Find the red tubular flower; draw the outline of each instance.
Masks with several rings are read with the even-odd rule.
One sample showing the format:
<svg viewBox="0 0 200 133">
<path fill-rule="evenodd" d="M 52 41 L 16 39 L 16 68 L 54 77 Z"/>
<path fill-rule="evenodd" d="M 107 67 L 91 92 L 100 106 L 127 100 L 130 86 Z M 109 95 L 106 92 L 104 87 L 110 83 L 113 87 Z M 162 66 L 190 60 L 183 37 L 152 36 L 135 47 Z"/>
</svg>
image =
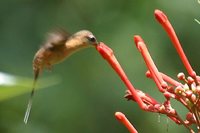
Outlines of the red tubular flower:
<svg viewBox="0 0 200 133">
<path fill-rule="evenodd" d="M 146 64 L 156 84 L 160 91 L 163 92 L 165 91 L 165 89 L 167 86 L 166 82 L 162 79 L 162 77 L 153 61 L 144 42 L 142 38 L 140 36 L 136 35 L 135 34 L 134 39 L 136 46 L 141 53 Z"/>
<path fill-rule="evenodd" d="M 180 43 L 174 30 L 170 22 L 167 17 L 163 12 L 159 10 L 155 10 L 155 12 L 154 12 L 156 20 L 161 24 L 166 31 L 171 40 L 174 45 L 174 46 L 176 49 L 176 50 L 180 57 L 183 63 L 186 68 L 186 69 L 188 72 L 188 74 L 194 78 L 196 78 L 196 74 L 194 70 L 192 68 L 182 48 Z"/>
<path fill-rule="evenodd" d="M 178 74 L 178 79 L 185 83 L 183 84 L 173 79 L 167 75 L 161 72 L 159 72 L 150 55 L 145 43 L 141 37 L 137 35 L 134 36 L 134 41 L 138 50 L 141 54 L 143 58 L 148 69 L 146 76 L 153 79 L 162 95 L 166 98 L 164 102 L 159 102 L 149 95 L 138 89 L 135 89 L 129 80 L 116 58 L 111 48 L 107 47 L 102 41 L 96 47 L 97 50 L 102 56 L 111 66 L 120 77 L 128 89 L 125 96 L 128 100 L 132 100 L 138 104 L 141 109 L 150 112 L 159 113 L 164 114 L 177 124 L 179 125 L 183 125 L 191 132 L 189 133 L 194 133 L 193 129 L 189 126 L 193 124 L 197 126 L 198 133 L 200 130 L 200 76 L 196 75 L 195 71 L 192 68 L 182 48 L 174 30 L 167 17 L 163 12 L 159 10 L 155 10 L 155 16 L 156 18 L 166 31 L 174 45 L 187 71 L 190 76 L 185 76 L 185 74 L 181 73 Z M 184 121 L 179 115 L 176 110 L 172 107 L 171 103 L 171 99 L 174 99 L 181 103 L 188 111 L 186 115 L 186 120 Z M 133 127 L 123 113 L 117 112 L 115 115 L 117 119 L 125 125 L 131 133 L 137 133 L 136 129 Z"/>
<path fill-rule="evenodd" d="M 102 42 L 100 42 L 99 45 L 98 44 L 96 48 L 97 50 L 102 56 L 112 67 L 120 77 L 130 91 L 136 102 L 137 102 L 141 109 L 146 110 L 147 108 L 145 104 L 146 103 L 143 103 L 142 99 L 137 95 L 137 91 L 136 90 L 131 83 L 125 73 L 115 57 L 113 52 L 112 49 L 111 49 Z"/>
<path fill-rule="evenodd" d="M 123 124 L 124 124 L 127 129 L 128 129 L 130 133 L 139 133 L 137 131 L 134 127 L 129 121 L 124 114 L 120 112 L 117 112 L 116 111 L 115 116 L 117 119 L 118 120 Z"/>
</svg>

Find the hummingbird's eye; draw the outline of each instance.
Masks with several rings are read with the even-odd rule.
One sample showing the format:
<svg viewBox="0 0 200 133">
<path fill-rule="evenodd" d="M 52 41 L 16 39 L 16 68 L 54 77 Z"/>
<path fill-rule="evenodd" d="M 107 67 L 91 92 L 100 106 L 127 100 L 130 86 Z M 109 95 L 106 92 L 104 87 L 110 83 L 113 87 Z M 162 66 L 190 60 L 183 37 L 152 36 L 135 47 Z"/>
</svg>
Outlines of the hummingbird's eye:
<svg viewBox="0 0 200 133">
<path fill-rule="evenodd" d="M 96 42 L 96 38 L 92 35 L 89 35 L 88 38 L 88 40 L 92 42 Z"/>
</svg>

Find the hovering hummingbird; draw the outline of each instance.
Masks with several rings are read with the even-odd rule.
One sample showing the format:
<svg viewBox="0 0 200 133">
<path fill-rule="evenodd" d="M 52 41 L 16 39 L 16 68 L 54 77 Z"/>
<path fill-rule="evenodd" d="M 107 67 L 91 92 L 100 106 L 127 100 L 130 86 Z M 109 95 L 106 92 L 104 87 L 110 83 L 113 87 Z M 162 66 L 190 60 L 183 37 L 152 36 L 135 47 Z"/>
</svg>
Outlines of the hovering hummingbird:
<svg viewBox="0 0 200 133">
<path fill-rule="evenodd" d="M 41 73 L 43 69 L 51 69 L 51 68 L 53 65 L 58 63 L 61 62 L 72 54 L 76 52 L 81 49 L 89 47 L 94 47 L 98 45 L 98 43 L 95 37 L 90 31 L 86 30 L 82 30 L 72 35 L 69 34 L 62 30 L 60 30 L 58 31 L 52 32 L 48 34 L 46 41 L 42 47 L 38 50 L 34 57 L 33 61 L 33 65 L 34 77 L 33 86 L 28 103 L 26 111 L 24 118 L 24 122 L 27 123 L 30 113 L 32 105 L 33 97 L 35 90 L 35 86 L 40 73 Z"/>
</svg>

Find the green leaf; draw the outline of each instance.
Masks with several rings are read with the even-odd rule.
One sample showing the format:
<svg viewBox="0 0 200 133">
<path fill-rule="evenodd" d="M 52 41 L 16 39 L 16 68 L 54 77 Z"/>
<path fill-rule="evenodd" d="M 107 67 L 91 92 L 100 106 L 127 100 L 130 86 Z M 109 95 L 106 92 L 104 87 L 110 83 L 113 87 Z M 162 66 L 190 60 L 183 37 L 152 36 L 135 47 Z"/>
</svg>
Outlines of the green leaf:
<svg viewBox="0 0 200 133">
<path fill-rule="evenodd" d="M 5 73 L 0 72 L 0 101 L 4 100 L 17 96 L 21 95 L 28 92 L 31 92 L 32 87 L 33 79 L 29 78 L 16 76 Z M 46 88 L 50 86 L 52 86 L 58 84 L 60 82 L 60 78 L 57 77 L 57 76 L 54 76 L 46 78 L 41 78 L 38 82 L 36 86 L 36 90 Z"/>
<path fill-rule="evenodd" d="M 198 19 L 193 19 L 199 24 L 200 24 L 200 21 L 196 20 Z"/>
</svg>

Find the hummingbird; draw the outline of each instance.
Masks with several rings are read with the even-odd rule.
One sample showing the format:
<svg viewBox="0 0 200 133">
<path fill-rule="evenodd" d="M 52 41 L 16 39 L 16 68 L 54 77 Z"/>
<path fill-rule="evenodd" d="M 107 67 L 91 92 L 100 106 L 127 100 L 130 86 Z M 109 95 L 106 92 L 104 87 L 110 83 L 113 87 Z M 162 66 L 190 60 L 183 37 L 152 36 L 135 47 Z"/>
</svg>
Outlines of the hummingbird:
<svg viewBox="0 0 200 133">
<path fill-rule="evenodd" d="M 41 47 L 36 53 L 33 60 L 33 67 L 34 77 L 33 84 L 28 103 L 24 118 L 25 125 L 26 124 L 27 124 L 31 109 L 32 105 L 33 98 L 37 81 L 39 76 L 45 68 L 46 69 L 51 69 L 53 65 L 61 62 L 74 53 L 84 48 L 91 47 L 95 47 L 99 44 L 98 43 L 93 33 L 87 30 L 82 30 L 75 33 L 71 35 L 63 30 L 56 30 L 58 31 L 50 32 L 48 35 L 45 42 Z"/>
</svg>

